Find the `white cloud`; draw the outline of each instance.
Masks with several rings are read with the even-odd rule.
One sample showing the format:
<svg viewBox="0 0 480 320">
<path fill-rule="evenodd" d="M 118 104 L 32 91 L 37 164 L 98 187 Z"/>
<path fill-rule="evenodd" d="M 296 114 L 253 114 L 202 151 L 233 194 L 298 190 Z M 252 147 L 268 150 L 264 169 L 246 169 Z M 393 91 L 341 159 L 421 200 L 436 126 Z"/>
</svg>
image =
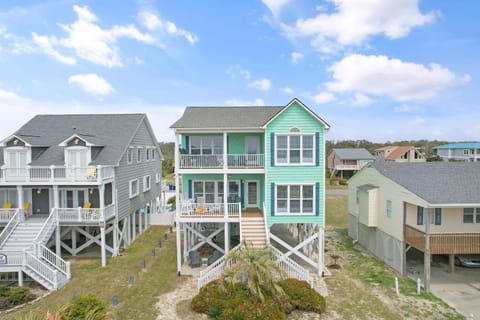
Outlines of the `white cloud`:
<svg viewBox="0 0 480 320">
<path fill-rule="evenodd" d="M 394 108 L 394 112 L 399 113 L 404 113 L 414 111 L 418 108 L 412 106 L 403 104 L 404 105 L 397 106 Z"/>
<path fill-rule="evenodd" d="M 271 81 L 270 80 L 266 78 L 263 78 L 252 82 L 248 84 L 248 87 L 257 89 L 263 91 L 267 91 L 271 89 L 272 85 Z"/>
<path fill-rule="evenodd" d="M 332 93 L 328 92 L 322 92 L 312 97 L 312 99 L 315 103 L 322 104 L 323 104 L 335 101 L 337 98 Z"/>
<path fill-rule="evenodd" d="M 284 87 L 282 90 L 284 93 L 292 95 L 290 94 L 294 94 L 294 90 L 292 88 L 288 87 Z"/>
<path fill-rule="evenodd" d="M 20 102 L 24 102 L 28 101 L 28 99 L 20 96 L 17 94 L 13 92 L 0 89 L 0 105 L 4 106 L 6 104 L 16 103 Z"/>
<path fill-rule="evenodd" d="M 364 94 L 360 93 L 355 93 L 354 97 L 353 104 L 357 106 L 366 106 L 370 105 L 373 101 L 370 97 Z"/>
<path fill-rule="evenodd" d="M 344 58 L 330 67 L 329 71 L 333 73 L 333 81 L 327 83 L 326 87 L 329 91 L 338 92 L 356 92 L 371 95 L 386 95 L 398 101 L 422 100 L 432 98 L 442 89 L 453 82 L 455 75 L 449 70 L 437 64 L 432 63 L 427 67 L 423 65 L 409 62 L 404 62 L 398 59 L 391 59 L 385 56 L 369 56 L 354 54 Z"/>
<path fill-rule="evenodd" d="M 248 70 L 244 69 L 239 65 L 230 65 L 225 72 L 226 72 L 227 76 L 228 74 L 231 78 L 235 78 L 240 77 L 245 79 L 246 80 L 250 80 L 251 78 L 251 74 Z"/>
<path fill-rule="evenodd" d="M 78 85 L 83 90 L 87 93 L 94 95 L 108 95 L 114 91 L 113 87 L 103 78 L 95 74 L 79 74 L 68 77 L 68 83 Z"/>
<path fill-rule="evenodd" d="M 262 1 L 269 9 L 275 17 L 278 17 L 282 8 L 290 2 L 290 0 L 262 0 Z"/>
<path fill-rule="evenodd" d="M 293 64 L 298 64 L 302 59 L 303 61 L 304 55 L 302 53 L 298 52 L 295 52 L 295 51 L 291 53 L 291 60 Z"/>
<path fill-rule="evenodd" d="M 147 11 L 143 11 L 139 13 L 140 23 L 151 31 L 159 31 L 164 32 L 172 36 L 177 36 L 182 37 L 188 41 L 192 45 L 198 42 L 199 40 L 197 36 L 191 32 L 177 27 L 176 24 L 170 21 L 164 21 L 160 19 L 157 15 L 151 12 Z"/>
<path fill-rule="evenodd" d="M 463 83 L 469 83 L 472 79 L 472 78 L 469 74 L 465 74 L 462 78 Z"/>
<path fill-rule="evenodd" d="M 31 42 L 23 37 L 18 36 L 8 32 L 6 27 L 0 24 L 0 39 L 4 41 L 6 45 L 4 46 L 5 51 L 15 54 L 28 53 L 35 51 L 35 49 L 32 45 Z"/>
<path fill-rule="evenodd" d="M 264 106 L 265 104 L 262 98 L 257 98 L 251 101 L 238 99 L 233 98 L 226 101 L 226 104 L 230 106 Z"/>
<path fill-rule="evenodd" d="M 331 0 L 335 8 L 335 13 L 320 13 L 315 18 L 299 19 L 293 27 L 284 26 L 286 32 L 292 36 L 300 36 L 312 38 L 311 43 L 317 50 L 328 53 L 339 46 L 360 45 L 364 44 L 370 37 L 383 34 L 390 39 L 405 37 L 412 28 L 432 22 L 436 16 L 435 11 L 424 14 L 420 12 L 418 5 L 419 0 Z"/>
<path fill-rule="evenodd" d="M 120 38 L 130 38 L 146 44 L 152 44 L 156 41 L 150 34 L 140 32 L 134 25 L 115 25 L 109 29 L 104 29 L 97 24 L 98 19 L 92 11 L 86 6 L 82 7 L 75 4 L 73 8 L 77 15 L 77 20 L 69 25 L 60 24 L 61 28 L 67 33 L 67 37 L 63 38 L 58 38 L 55 36 L 43 36 L 32 33 L 33 40 L 44 53 L 51 56 L 62 63 L 71 64 L 76 63 L 76 57 L 89 61 L 95 64 L 107 67 L 118 67 L 123 65 L 120 56 L 120 49 L 116 44 Z M 73 50 L 75 56 L 69 56 L 59 51 L 59 49 L 68 49 Z"/>
</svg>

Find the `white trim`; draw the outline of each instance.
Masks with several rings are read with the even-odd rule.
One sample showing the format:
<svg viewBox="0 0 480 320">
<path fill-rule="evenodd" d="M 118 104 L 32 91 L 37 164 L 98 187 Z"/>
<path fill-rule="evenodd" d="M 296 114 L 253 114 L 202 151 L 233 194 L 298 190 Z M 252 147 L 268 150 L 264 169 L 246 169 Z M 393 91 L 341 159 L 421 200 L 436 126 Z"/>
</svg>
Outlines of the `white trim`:
<svg viewBox="0 0 480 320">
<path fill-rule="evenodd" d="M 143 192 L 146 192 L 150 190 L 151 188 L 152 181 L 150 180 L 152 180 L 150 175 L 147 175 L 143 176 L 142 182 L 143 186 Z M 147 178 L 148 180 L 148 184 L 147 183 Z M 148 188 L 147 189 L 147 184 L 148 186 Z"/>
<path fill-rule="evenodd" d="M 136 148 L 137 150 L 136 155 L 136 159 L 137 163 L 141 163 L 142 161 L 142 154 L 143 146 L 137 146 Z"/>
<path fill-rule="evenodd" d="M 138 179 L 133 179 L 129 181 L 129 199 L 133 198 L 139 195 L 139 179 L 137 178 Z M 132 193 L 132 183 L 135 182 L 136 182 L 137 188 L 136 193 Z"/>
<path fill-rule="evenodd" d="M 275 183 L 275 194 L 274 203 L 275 209 L 274 207 L 275 216 L 316 216 L 316 183 Z M 279 212 L 277 207 L 278 197 L 278 186 L 288 186 L 287 193 L 287 210 L 289 209 L 290 199 L 290 186 L 301 186 L 300 195 L 300 210 L 303 211 L 303 186 L 313 186 L 312 195 L 312 202 L 313 200 L 312 208 L 312 212 L 306 212 L 308 213 L 302 212 L 298 213 L 284 212 Z"/>
<path fill-rule="evenodd" d="M 246 180 L 245 183 L 245 206 L 248 208 L 259 208 L 260 206 L 260 181 L 258 180 Z M 248 184 L 249 182 L 253 182 L 256 183 L 256 200 L 257 200 L 255 204 L 249 204 L 248 188 Z"/>
<path fill-rule="evenodd" d="M 317 153 L 316 146 L 317 142 L 315 133 L 305 133 L 299 132 L 297 133 L 274 133 L 275 137 L 274 155 L 270 156 L 273 156 L 275 161 L 275 165 L 282 166 L 316 166 L 316 151 Z M 290 137 L 299 135 L 300 139 L 300 146 L 299 150 L 300 162 L 298 163 L 290 163 L 290 150 L 291 152 L 290 143 Z M 303 143 L 303 136 L 311 136 L 313 140 L 312 141 L 312 162 L 303 162 L 303 150 L 304 152 Z M 287 155 L 287 163 L 278 162 L 277 153 L 278 155 L 278 137 L 287 137 L 287 145 L 286 149 Z"/>
<path fill-rule="evenodd" d="M 129 146 L 127 149 L 127 164 L 132 164 L 134 162 L 133 159 L 134 153 L 134 149 L 137 149 L 133 146 Z M 130 153 L 131 151 L 131 155 Z M 130 157 L 130 161 L 129 159 Z"/>
<path fill-rule="evenodd" d="M 67 143 L 73 139 L 74 138 L 76 138 L 82 140 L 86 145 L 88 147 L 94 146 L 95 145 L 91 143 L 87 140 L 83 138 L 77 134 L 73 134 L 73 135 L 61 142 L 58 146 L 65 147 L 67 147 Z"/>
<path fill-rule="evenodd" d="M 281 114 L 286 110 L 294 103 L 296 102 L 303 108 L 318 121 L 324 125 L 325 129 L 326 130 L 330 129 L 330 125 L 322 119 L 311 110 L 297 98 L 294 98 L 283 108 L 268 121 L 263 126 L 264 129 L 272 122 Z"/>
<path fill-rule="evenodd" d="M 2 147 L 6 147 L 7 142 L 14 138 L 15 138 L 21 141 L 25 144 L 25 147 L 31 147 L 31 145 L 25 141 L 25 140 L 21 138 L 16 135 L 12 135 L 8 137 L 0 142 L 0 146 Z"/>
</svg>

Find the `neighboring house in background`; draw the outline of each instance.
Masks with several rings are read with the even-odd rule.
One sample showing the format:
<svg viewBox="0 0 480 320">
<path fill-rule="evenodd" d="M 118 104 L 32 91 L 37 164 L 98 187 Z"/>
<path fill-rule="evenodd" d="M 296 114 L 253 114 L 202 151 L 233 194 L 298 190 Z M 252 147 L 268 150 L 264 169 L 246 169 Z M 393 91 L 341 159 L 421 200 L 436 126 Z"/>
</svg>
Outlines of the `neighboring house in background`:
<svg viewBox="0 0 480 320">
<path fill-rule="evenodd" d="M 480 180 L 480 163 L 448 162 L 429 162 L 417 164 L 407 163 L 375 162 L 366 166 L 349 180 L 348 193 L 349 228 L 347 234 L 401 274 L 406 274 L 407 252 L 413 248 L 424 253 L 426 270 L 425 274 L 429 277 L 430 255 L 449 255 L 452 272 L 454 271 L 454 254 L 480 254 L 480 184 L 471 182 Z"/>
<path fill-rule="evenodd" d="M 0 239 L 0 256 L 7 262 L 0 265 L 0 272 L 17 272 L 19 283 L 23 283 L 23 272 L 50 290 L 54 290 L 66 284 L 70 276 L 69 263 L 60 258 L 62 251 L 74 256 L 95 244 L 100 247 L 102 265 L 105 266 L 107 252 L 113 256 L 118 255 L 120 247 L 127 247 L 149 224 L 148 214 L 157 206 L 156 200 L 160 193 L 162 156 L 152 129 L 145 114 L 92 114 L 88 115 L 37 115 L 1 143 L 0 158 L 2 165 L 0 172 L 0 225 L 4 226 Z"/>
<path fill-rule="evenodd" d="M 480 161 L 480 142 L 463 142 L 459 143 L 454 143 L 437 146 L 432 149 L 436 150 L 437 155 L 441 157 L 443 161 L 453 160 L 462 161 L 468 161 L 473 162 Z"/>
<path fill-rule="evenodd" d="M 362 148 L 334 148 L 328 156 L 327 159 L 327 168 L 332 176 L 338 176 L 342 178 L 346 177 L 348 178 L 350 177 L 368 163 L 376 159 L 366 149 Z"/>
<path fill-rule="evenodd" d="M 251 242 L 255 247 L 262 247 L 269 243 L 285 249 L 277 252 L 280 262 L 290 264 L 294 273 L 296 263 L 288 257 L 294 255 L 316 269 L 320 275 L 323 270 L 323 256 L 325 204 L 324 190 L 325 170 L 325 132 L 330 126 L 296 98 L 284 107 L 187 107 L 181 118 L 170 127 L 175 130 L 176 142 L 175 163 L 177 192 L 176 223 L 183 229 L 184 239 L 182 245 L 177 231 L 177 270 L 181 273 L 182 257 L 195 267 L 200 264 L 200 254 L 213 269 L 216 265 L 211 263 L 234 248 L 243 240 Z M 299 243 L 293 246 L 284 242 L 275 231 L 275 227 L 283 227 L 286 233 L 290 230 Z M 207 269 L 210 275 L 218 271 Z M 201 275 L 200 286 L 204 283 Z"/>
<path fill-rule="evenodd" d="M 383 161 L 406 162 L 426 162 L 426 157 L 416 147 L 410 146 L 388 146 L 376 149 L 375 150 L 375 156 L 376 160 Z"/>
</svg>

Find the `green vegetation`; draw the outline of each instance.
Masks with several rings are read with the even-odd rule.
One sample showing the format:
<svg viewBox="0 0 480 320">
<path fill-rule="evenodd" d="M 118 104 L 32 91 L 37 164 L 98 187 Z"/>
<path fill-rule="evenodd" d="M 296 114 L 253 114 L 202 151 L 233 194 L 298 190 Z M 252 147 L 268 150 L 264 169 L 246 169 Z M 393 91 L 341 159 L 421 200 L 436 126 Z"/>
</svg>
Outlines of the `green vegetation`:
<svg viewBox="0 0 480 320">
<path fill-rule="evenodd" d="M 107 314 L 109 319 L 156 319 L 158 312 L 155 305 L 158 301 L 158 296 L 172 290 L 177 284 L 180 278 L 176 274 L 176 254 L 174 233 L 170 235 L 167 241 L 163 240 L 164 233 L 168 232 L 168 227 L 152 226 L 143 233 L 138 239 L 119 256 L 108 260 L 106 268 L 102 268 L 100 258 L 89 259 L 83 258 L 72 259 L 72 280 L 67 286 L 58 291 L 52 293 L 33 305 L 29 305 L 13 313 L 2 315 L 2 320 L 17 319 L 23 319 L 29 315 L 33 314 L 37 315 L 46 314 L 48 310 L 54 312 L 78 297 L 88 294 L 94 294 L 101 300 L 107 302 Z M 151 257 L 151 249 L 155 247 L 162 238 L 162 248 L 156 248 L 156 257 Z M 116 307 L 112 305 L 112 298 L 114 294 L 118 296 L 119 303 Z M 140 264 L 141 259 L 145 260 L 146 268 L 142 270 Z M 134 285 L 129 285 L 129 275 L 134 277 Z"/>
<path fill-rule="evenodd" d="M 32 294 L 28 288 L 10 287 L 1 284 L 0 289 L 0 310 L 4 310 L 9 309 L 17 305 L 19 305 L 35 299 L 35 295 Z"/>
</svg>

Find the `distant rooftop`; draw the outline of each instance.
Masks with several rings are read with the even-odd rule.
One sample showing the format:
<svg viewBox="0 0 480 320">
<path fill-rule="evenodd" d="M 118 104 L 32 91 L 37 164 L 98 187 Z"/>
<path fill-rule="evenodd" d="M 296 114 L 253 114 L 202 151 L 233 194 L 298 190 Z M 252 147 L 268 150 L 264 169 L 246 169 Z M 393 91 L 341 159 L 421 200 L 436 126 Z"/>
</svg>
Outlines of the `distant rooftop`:
<svg viewBox="0 0 480 320">
<path fill-rule="evenodd" d="M 332 151 L 336 153 L 340 159 L 345 160 L 373 160 L 376 158 L 370 154 L 365 148 L 333 148 Z"/>
<path fill-rule="evenodd" d="M 480 142 L 461 142 L 459 143 L 453 143 L 437 146 L 433 148 L 435 149 L 480 149 Z"/>
</svg>

